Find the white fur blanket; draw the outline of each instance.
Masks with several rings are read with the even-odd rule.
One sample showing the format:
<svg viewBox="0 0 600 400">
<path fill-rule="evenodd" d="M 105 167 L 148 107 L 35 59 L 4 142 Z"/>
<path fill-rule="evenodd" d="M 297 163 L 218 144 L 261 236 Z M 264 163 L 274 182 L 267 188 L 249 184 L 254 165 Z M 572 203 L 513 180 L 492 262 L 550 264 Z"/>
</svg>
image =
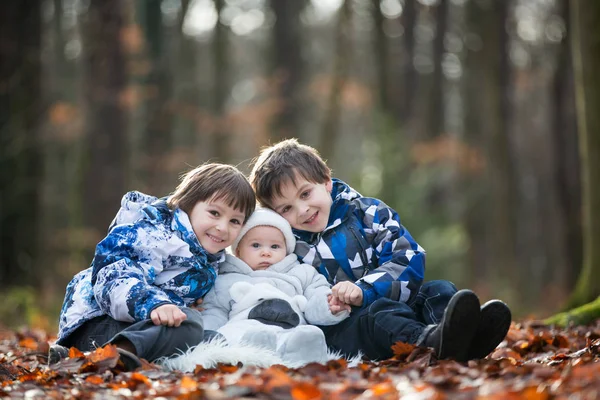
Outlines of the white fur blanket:
<svg viewBox="0 0 600 400">
<path fill-rule="evenodd" d="M 246 366 L 250 365 L 265 368 L 278 364 L 291 368 L 298 368 L 304 366 L 304 364 L 296 364 L 292 365 L 283 361 L 276 353 L 271 350 L 265 349 L 242 343 L 234 346 L 230 346 L 221 338 L 216 338 L 210 341 L 203 342 L 194 347 L 190 348 L 187 352 L 175 357 L 158 360 L 157 363 L 165 367 L 170 370 L 177 370 L 185 372 L 192 372 L 198 364 L 205 368 L 211 368 L 216 367 L 218 363 L 235 365 L 240 363 Z M 347 359 L 349 367 L 356 366 L 360 361 L 362 357 L 359 355 Z M 336 360 L 344 357 L 341 354 L 328 351 L 327 360 Z"/>
</svg>

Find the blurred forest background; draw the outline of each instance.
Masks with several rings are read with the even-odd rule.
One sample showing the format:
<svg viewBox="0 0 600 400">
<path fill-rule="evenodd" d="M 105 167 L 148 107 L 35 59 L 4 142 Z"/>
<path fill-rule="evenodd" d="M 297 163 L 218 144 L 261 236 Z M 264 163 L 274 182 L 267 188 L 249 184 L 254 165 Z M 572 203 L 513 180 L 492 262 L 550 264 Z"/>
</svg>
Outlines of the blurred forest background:
<svg viewBox="0 0 600 400">
<path fill-rule="evenodd" d="M 249 163 L 262 146 L 291 136 L 318 148 L 337 176 L 366 195 L 380 198 L 398 211 L 405 225 L 427 252 L 427 279 L 443 278 L 475 290 L 483 300 L 498 296 L 508 302 L 516 316 L 546 316 L 560 309 L 574 289 L 583 264 L 581 159 L 579 146 L 572 44 L 574 9 L 583 7 L 582 15 L 599 15 L 596 1 L 556 0 L 16 0 L 0 3 L 0 324 L 9 325 L 25 323 L 54 331 L 67 281 L 90 263 L 96 243 L 103 238 L 125 192 L 133 189 L 163 197 L 175 188 L 181 173 L 208 160 L 232 163 L 249 173 Z M 592 26 L 600 26 L 598 18 L 580 29 Z"/>
</svg>

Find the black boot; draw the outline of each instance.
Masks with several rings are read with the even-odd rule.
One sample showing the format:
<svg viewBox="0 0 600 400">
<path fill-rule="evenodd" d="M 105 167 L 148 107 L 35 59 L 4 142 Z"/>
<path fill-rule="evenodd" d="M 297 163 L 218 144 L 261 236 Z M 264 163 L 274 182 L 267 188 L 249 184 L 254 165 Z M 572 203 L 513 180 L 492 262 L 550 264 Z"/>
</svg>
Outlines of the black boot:
<svg viewBox="0 0 600 400">
<path fill-rule="evenodd" d="M 480 359 L 485 357 L 493 351 L 504 339 L 510 327 L 512 317 L 510 310 L 506 304 L 499 300 L 490 300 L 481 307 L 479 326 L 472 341 L 468 351 L 468 359 Z"/>
<path fill-rule="evenodd" d="M 426 328 L 422 338 L 417 344 L 423 345 L 434 349 L 439 359 L 452 358 L 460 362 L 468 360 L 468 350 L 474 335 L 479 325 L 480 313 L 480 305 L 478 297 L 470 290 L 459 290 L 451 299 L 450 299 L 441 322 L 437 325 L 433 325 Z"/>
</svg>

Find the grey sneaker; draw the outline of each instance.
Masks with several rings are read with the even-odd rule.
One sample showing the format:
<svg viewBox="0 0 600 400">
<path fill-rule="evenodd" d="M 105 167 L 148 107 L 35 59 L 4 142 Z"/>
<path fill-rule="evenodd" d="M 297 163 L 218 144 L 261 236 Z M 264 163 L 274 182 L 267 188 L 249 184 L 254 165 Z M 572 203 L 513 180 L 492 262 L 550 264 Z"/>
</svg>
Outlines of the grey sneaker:
<svg viewBox="0 0 600 400">
<path fill-rule="evenodd" d="M 52 344 L 49 349 L 48 360 L 48 365 L 52 365 L 57 363 L 63 359 L 68 358 L 69 353 L 69 349 L 63 346 L 56 344 Z"/>
</svg>

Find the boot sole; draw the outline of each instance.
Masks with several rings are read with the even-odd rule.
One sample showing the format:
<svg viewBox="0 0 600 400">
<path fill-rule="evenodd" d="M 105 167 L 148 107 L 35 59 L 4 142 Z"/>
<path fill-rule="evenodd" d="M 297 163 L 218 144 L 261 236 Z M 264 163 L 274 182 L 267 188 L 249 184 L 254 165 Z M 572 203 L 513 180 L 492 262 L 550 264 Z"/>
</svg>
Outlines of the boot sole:
<svg viewBox="0 0 600 400">
<path fill-rule="evenodd" d="M 498 300 L 491 300 L 483 305 L 481 309 L 481 318 L 479 326 L 469 349 L 468 359 L 480 359 L 484 358 L 489 354 L 503 341 L 507 334 L 512 320 L 512 316 L 510 310 L 506 304 Z"/>
<path fill-rule="evenodd" d="M 453 358 L 460 362 L 468 360 L 468 352 L 469 348 L 479 324 L 480 314 L 480 305 L 478 297 L 470 290 L 464 289 L 457 292 L 451 299 L 445 311 L 443 320 L 442 335 L 440 342 L 440 349 L 437 357 L 441 359 L 448 358 Z"/>
</svg>

